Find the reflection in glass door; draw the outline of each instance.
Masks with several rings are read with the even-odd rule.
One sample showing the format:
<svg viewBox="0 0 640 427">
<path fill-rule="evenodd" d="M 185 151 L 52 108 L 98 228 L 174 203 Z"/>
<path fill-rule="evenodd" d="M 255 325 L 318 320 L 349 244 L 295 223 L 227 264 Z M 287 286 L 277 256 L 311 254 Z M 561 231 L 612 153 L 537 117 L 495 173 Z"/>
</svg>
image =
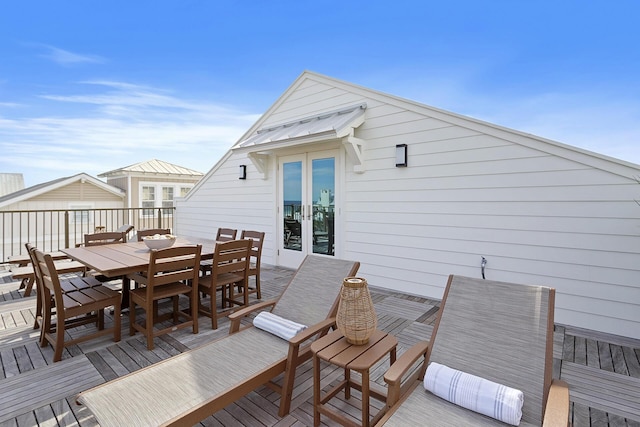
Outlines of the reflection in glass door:
<svg viewBox="0 0 640 427">
<path fill-rule="evenodd" d="M 322 155 L 316 153 L 307 155 L 293 156 L 281 159 L 282 183 L 282 193 L 281 219 L 283 226 L 282 256 L 280 261 L 282 265 L 297 266 L 305 255 L 311 253 L 333 256 L 335 252 L 335 226 L 336 160 L 335 156 L 327 156 L 326 152 Z"/>
<path fill-rule="evenodd" d="M 320 253 L 328 255 L 334 255 L 334 224 L 335 202 L 335 157 L 314 159 L 311 162 L 312 168 L 311 193 L 312 197 L 310 209 L 312 230 L 312 249 L 313 253 Z"/>
<path fill-rule="evenodd" d="M 283 163 L 283 204 L 282 211 L 284 219 L 284 249 L 298 251 L 302 251 L 302 223 L 304 216 L 302 209 L 303 194 L 302 193 L 302 161 L 295 161 Z"/>
</svg>

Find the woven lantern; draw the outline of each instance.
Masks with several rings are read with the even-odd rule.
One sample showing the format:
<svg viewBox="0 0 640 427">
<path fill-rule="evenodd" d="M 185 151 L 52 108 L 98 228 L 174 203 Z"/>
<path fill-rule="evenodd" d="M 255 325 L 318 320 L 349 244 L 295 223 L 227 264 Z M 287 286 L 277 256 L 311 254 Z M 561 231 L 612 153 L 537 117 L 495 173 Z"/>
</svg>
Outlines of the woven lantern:
<svg viewBox="0 0 640 427">
<path fill-rule="evenodd" d="M 366 344 L 377 327 L 377 319 L 370 293 L 368 288 L 366 279 L 355 277 L 348 277 L 343 280 L 336 320 L 336 324 L 338 329 L 345 337 L 349 343 L 359 345 Z"/>
</svg>

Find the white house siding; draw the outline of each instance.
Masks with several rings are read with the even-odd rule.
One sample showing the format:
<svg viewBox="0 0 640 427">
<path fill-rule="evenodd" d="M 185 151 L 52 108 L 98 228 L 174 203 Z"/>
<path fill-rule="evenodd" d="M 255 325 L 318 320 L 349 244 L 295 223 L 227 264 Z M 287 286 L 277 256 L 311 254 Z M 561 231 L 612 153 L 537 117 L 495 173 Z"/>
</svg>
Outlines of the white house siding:
<svg viewBox="0 0 640 427">
<path fill-rule="evenodd" d="M 90 205 L 94 208 L 120 208 L 124 206 L 123 197 L 88 183 L 75 182 L 64 186 L 4 207 L 3 210 L 49 210 L 68 209 L 75 203 L 79 204 Z"/>
<path fill-rule="evenodd" d="M 365 173 L 357 174 L 347 161 L 343 213 L 340 257 L 361 261 L 359 274 L 367 278 L 370 284 L 441 299 L 447 276 L 452 273 L 480 277 L 482 256 L 487 259 L 486 278 L 546 285 L 557 288 L 556 322 L 640 339 L 640 306 L 639 259 L 640 209 L 634 200 L 639 198 L 640 188 L 634 177 L 640 175 L 640 167 L 498 127 L 313 74 L 304 74 L 247 134 L 265 125 L 290 121 L 362 102 L 367 103 L 366 120 L 354 134 L 365 142 Z M 276 179 L 272 159 L 268 180 L 253 179 L 251 162 L 231 154 L 220 162 L 180 208 L 181 227 L 196 235 L 219 226 L 252 227 L 265 230 L 271 239 L 275 228 Z M 395 144 L 408 143 L 408 168 L 395 168 Z M 248 180 L 237 179 L 238 164 L 248 164 Z M 272 240 L 264 257 L 275 260 Z"/>
<path fill-rule="evenodd" d="M 252 165 L 244 156 L 231 156 L 225 158 L 220 167 L 207 179 L 203 179 L 189 194 L 186 199 L 176 199 L 177 214 L 175 224 L 175 233 L 186 236 L 197 236 L 215 238 L 218 227 L 226 227 L 238 229 L 238 237 L 243 229 L 262 231 L 266 233 L 263 245 L 264 263 L 275 264 L 274 251 L 275 219 L 275 185 L 273 181 L 260 179 Z M 247 164 L 247 180 L 238 179 L 239 164 Z"/>
</svg>

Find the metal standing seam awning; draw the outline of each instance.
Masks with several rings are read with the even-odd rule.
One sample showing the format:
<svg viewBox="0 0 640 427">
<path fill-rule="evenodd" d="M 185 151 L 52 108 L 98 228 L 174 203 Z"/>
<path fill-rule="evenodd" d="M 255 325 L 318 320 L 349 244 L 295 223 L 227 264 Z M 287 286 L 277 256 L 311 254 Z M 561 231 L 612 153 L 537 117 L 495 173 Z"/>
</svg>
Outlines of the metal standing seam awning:
<svg viewBox="0 0 640 427">
<path fill-rule="evenodd" d="M 364 166 L 362 156 L 363 140 L 354 137 L 354 130 L 364 123 L 365 117 L 366 104 L 362 103 L 351 107 L 308 117 L 287 123 L 265 126 L 252 135 L 236 144 L 231 150 L 246 153 L 259 172 L 266 178 L 268 156 L 276 150 L 329 140 L 341 140 L 345 147 L 348 156 L 353 162 L 355 172 L 364 172 Z"/>
</svg>

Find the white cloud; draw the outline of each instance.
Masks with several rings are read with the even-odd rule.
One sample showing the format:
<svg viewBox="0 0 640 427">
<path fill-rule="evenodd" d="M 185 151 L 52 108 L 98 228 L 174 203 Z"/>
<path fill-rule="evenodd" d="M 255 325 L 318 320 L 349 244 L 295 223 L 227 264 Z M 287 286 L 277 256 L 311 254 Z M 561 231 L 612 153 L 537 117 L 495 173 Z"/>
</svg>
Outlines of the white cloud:
<svg viewBox="0 0 640 427">
<path fill-rule="evenodd" d="M 593 92 L 585 93 L 564 93 L 556 92 L 527 97 L 514 98 L 510 100 L 494 99 L 489 108 L 486 104 L 472 106 L 468 113 L 480 119 L 588 150 L 633 163 L 640 164 L 640 105 L 634 100 L 627 99 L 623 96 L 605 95 Z"/>
<path fill-rule="evenodd" d="M 97 55 L 90 55 L 74 53 L 69 51 L 52 46 L 43 44 L 38 44 L 48 51 L 40 56 L 51 60 L 61 65 L 67 66 L 82 63 L 102 63 L 106 62 L 106 59 Z"/>
<path fill-rule="evenodd" d="M 0 142 L 4 155 L 0 162 L 0 169 L 5 171 L 29 165 L 27 169 L 15 171 L 23 172 L 28 185 L 82 172 L 94 175 L 141 161 L 156 158 L 204 172 L 208 171 L 217 161 L 257 119 L 258 115 L 244 113 L 214 104 L 184 99 L 155 88 L 119 82 L 94 81 L 89 83 L 98 93 L 73 95 L 46 95 L 45 99 L 58 103 L 70 104 L 73 113 L 67 113 L 65 117 L 46 117 L 0 118 Z M 69 111 L 68 107 L 50 109 Z"/>
</svg>

